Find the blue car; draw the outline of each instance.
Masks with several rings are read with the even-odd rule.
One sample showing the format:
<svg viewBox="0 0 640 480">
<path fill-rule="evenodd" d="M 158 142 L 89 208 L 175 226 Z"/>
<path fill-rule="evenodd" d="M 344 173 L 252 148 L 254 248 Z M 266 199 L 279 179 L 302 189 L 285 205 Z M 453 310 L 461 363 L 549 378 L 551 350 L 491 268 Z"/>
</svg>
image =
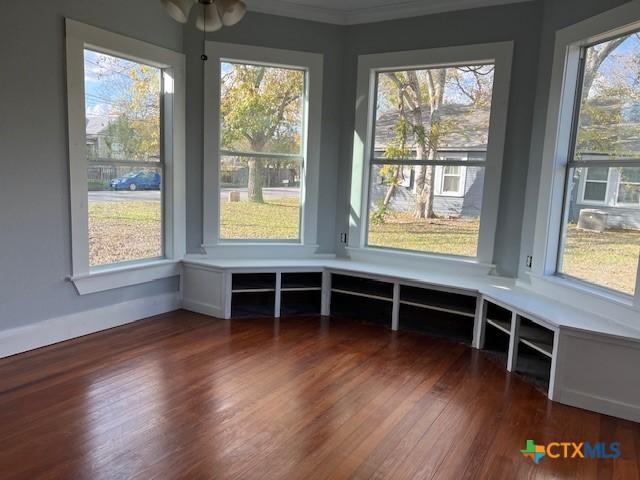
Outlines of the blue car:
<svg viewBox="0 0 640 480">
<path fill-rule="evenodd" d="M 161 177 L 159 173 L 139 171 L 138 172 L 134 172 L 112 179 L 110 183 L 110 188 L 114 190 L 124 190 L 126 189 L 131 191 L 142 190 L 159 190 L 161 183 Z"/>
</svg>

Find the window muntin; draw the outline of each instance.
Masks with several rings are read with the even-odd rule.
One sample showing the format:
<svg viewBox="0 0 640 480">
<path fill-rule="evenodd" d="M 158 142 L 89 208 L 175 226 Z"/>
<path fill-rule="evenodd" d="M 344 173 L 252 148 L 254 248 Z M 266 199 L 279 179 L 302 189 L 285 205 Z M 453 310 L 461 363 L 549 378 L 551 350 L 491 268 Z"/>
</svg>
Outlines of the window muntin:
<svg viewBox="0 0 640 480">
<path fill-rule="evenodd" d="M 477 256 L 481 207 L 494 75 L 494 64 L 471 64 L 446 67 L 376 72 L 375 120 L 369 180 L 368 215 L 366 244 L 370 246 L 473 257 Z"/>
<path fill-rule="evenodd" d="M 162 156 L 162 69 L 90 49 L 84 49 L 85 130 L 88 192 L 89 268 L 164 256 L 163 235 L 163 190 L 164 162 Z"/>
<path fill-rule="evenodd" d="M 307 128 L 305 111 L 307 70 L 249 63 L 220 61 L 220 215 L 220 240 L 268 240 L 299 241 L 302 217 L 301 206 L 301 190 L 306 151 Z"/>
<path fill-rule="evenodd" d="M 635 295 L 638 263 L 640 255 L 640 216 L 632 208 L 640 206 L 640 144 L 637 140 L 637 133 L 640 127 L 640 84 L 637 80 L 640 70 L 636 61 L 640 52 L 640 40 L 636 32 L 611 39 L 583 48 L 574 132 L 568 164 L 564 204 L 564 217 L 556 272 L 560 275 L 578 279 L 591 284 L 628 295 Z M 575 195 L 578 183 L 582 185 L 582 196 Z"/>
</svg>

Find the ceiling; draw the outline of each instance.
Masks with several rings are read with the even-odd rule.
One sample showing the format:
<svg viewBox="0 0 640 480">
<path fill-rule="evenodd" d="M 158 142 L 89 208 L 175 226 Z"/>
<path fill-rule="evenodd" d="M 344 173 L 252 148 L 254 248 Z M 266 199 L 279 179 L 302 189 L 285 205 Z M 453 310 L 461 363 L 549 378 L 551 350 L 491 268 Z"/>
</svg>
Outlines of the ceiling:
<svg viewBox="0 0 640 480">
<path fill-rule="evenodd" d="M 324 22 L 342 25 L 347 25 L 372 22 L 465 9 L 521 2 L 530 0 L 245 0 L 250 10 L 258 12 Z"/>
</svg>

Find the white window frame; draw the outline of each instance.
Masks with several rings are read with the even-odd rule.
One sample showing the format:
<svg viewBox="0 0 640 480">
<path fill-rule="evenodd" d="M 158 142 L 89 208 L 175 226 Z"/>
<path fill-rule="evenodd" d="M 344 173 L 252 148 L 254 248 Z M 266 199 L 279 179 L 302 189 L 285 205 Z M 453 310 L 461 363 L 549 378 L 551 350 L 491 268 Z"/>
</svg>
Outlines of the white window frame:
<svg viewBox="0 0 640 480">
<path fill-rule="evenodd" d="M 208 254 L 219 256 L 234 255 L 265 257 L 279 254 L 289 256 L 314 254 L 318 246 L 317 239 L 318 197 L 322 99 L 323 55 L 306 52 L 206 41 L 205 52 L 208 58 L 205 64 L 204 85 L 204 145 L 203 218 L 203 246 Z M 305 69 L 306 73 L 305 122 L 307 128 L 306 141 L 303 147 L 303 163 L 301 167 L 301 211 L 299 239 L 294 241 L 280 240 L 262 240 L 220 239 L 220 195 L 219 191 L 220 147 L 220 64 L 224 61 L 260 64 L 285 68 Z"/>
<path fill-rule="evenodd" d="M 510 84 L 513 42 L 493 43 L 366 55 L 359 56 L 354 141 L 353 150 L 348 248 L 354 253 L 362 252 L 368 255 L 385 254 L 426 259 L 477 263 L 487 266 L 492 264 L 499 205 L 499 197 L 507 117 Z M 495 66 L 488 142 L 486 159 L 483 163 L 485 170 L 485 180 L 483 188 L 483 203 L 480 221 L 480 230 L 476 257 L 464 257 L 453 255 L 381 248 L 367 246 L 369 178 L 371 170 L 371 157 L 373 153 L 373 141 L 375 116 L 376 76 L 380 71 L 414 68 L 427 68 L 492 62 Z"/>
<path fill-rule="evenodd" d="M 466 179 L 467 171 L 467 167 L 462 165 L 437 165 L 435 169 L 435 190 L 434 195 L 438 196 L 460 198 L 465 196 Z M 444 181 L 446 176 L 453 177 L 458 177 L 459 179 L 458 189 L 454 191 L 448 191 L 444 190 Z M 460 167 L 460 173 L 457 175 L 449 174 L 445 174 L 445 168 L 449 166 L 455 166 Z"/>
<path fill-rule="evenodd" d="M 539 187 L 533 250 L 533 262 L 530 274 L 536 287 L 546 292 L 559 294 L 558 286 L 565 288 L 565 295 L 578 295 L 581 302 L 596 299 L 593 308 L 602 310 L 606 315 L 607 302 L 640 311 L 640 288 L 636 288 L 635 297 L 630 295 L 559 274 L 557 268 L 560 247 L 562 240 L 565 210 L 564 197 L 576 96 L 579 88 L 579 67 L 581 53 L 584 47 L 640 29 L 640 2 L 633 1 L 578 23 L 557 31 L 548 104 L 542 166 Z M 605 161 L 588 160 L 595 166 L 607 166 Z M 602 299 L 606 303 L 596 303 Z"/>
<path fill-rule="evenodd" d="M 184 54 L 107 31 L 66 18 L 67 96 L 68 110 L 72 256 L 72 274 L 70 278 L 80 295 L 146 282 L 179 274 L 180 270 L 179 261 L 184 257 L 186 245 L 185 170 L 185 63 Z M 84 49 L 92 50 L 147 64 L 162 69 L 165 88 L 163 96 L 162 145 L 165 168 L 163 182 L 164 257 L 93 267 L 89 265 L 87 159 L 86 152 L 84 69 Z"/>
</svg>

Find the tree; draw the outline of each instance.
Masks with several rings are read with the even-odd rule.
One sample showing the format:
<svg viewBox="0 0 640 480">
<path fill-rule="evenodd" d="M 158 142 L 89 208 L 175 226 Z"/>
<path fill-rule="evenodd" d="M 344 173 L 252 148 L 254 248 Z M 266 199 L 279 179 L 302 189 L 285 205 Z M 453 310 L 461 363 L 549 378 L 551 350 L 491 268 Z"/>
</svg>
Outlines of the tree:
<svg viewBox="0 0 640 480">
<path fill-rule="evenodd" d="M 123 159 L 143 161 L 158 158 L 160 154 L 160 115 L 161 73 L 160 69 L 139 63 L 104 54 L 94 53 L 85 57 L 85 70 L 95 70 L 94 74 L 99 82 L 96 89 L 86 93 L 87 104 L 94 102 L 103 109 L 102 115 L 108 116 L 110 121 L 103 134 L 109 157 L 119 157 Z"/>
<path fill-rule="evenodd" d="M 450 131 L 456 128 L 455 121 L 443 119 L 441 114 L 447 82 L 454 88 L 453 96 L 464 97 L 463 101 L 470 103 L 475 107 L 482 107 L 490 104 L 493 68 L 489 66 L 470 66 L 438 69 L 412 70 L 385 74 L 381 76 L 381 93 L 389 98 L 397 97 L 398 120 L 396 126 L 396 137 L 386 148 L 385 157 L 398 159 L 410 157 L 406 152 L 401 156 L 396 156 L 399 144 L 404 151 L 410 135 L 414 140 L 415 160 L 436 160 L 442 141 Z M 432 165 L 416 166 L 416 191 L 414 217 L 418 219 L 430 218 L 434 216 L 433 205 L 435 169 Z M 386 208 L 395 191 L 398 181 L 390 183 L 382 207 Z M 396 176 L 402 167 L 397 167 Z M 392 175 L 388 180 L 394 180 Z"/>
<path fill-rule="evenodd" d="M 302 96 L 304 85 L 304 73 L 299 70 L 250 65 L 232 64 L 223 64 L 222 93 L 221 97 L 222 137 L 221 142 L 224 149 L 240 152 L 255 153 L 299 154 L 301 150 L 302 108 Z M 248 201 L 263 203 L 264 199 L 262 194 L 265 161 L 256 157 L 248 157 Z"/>
</svg>

